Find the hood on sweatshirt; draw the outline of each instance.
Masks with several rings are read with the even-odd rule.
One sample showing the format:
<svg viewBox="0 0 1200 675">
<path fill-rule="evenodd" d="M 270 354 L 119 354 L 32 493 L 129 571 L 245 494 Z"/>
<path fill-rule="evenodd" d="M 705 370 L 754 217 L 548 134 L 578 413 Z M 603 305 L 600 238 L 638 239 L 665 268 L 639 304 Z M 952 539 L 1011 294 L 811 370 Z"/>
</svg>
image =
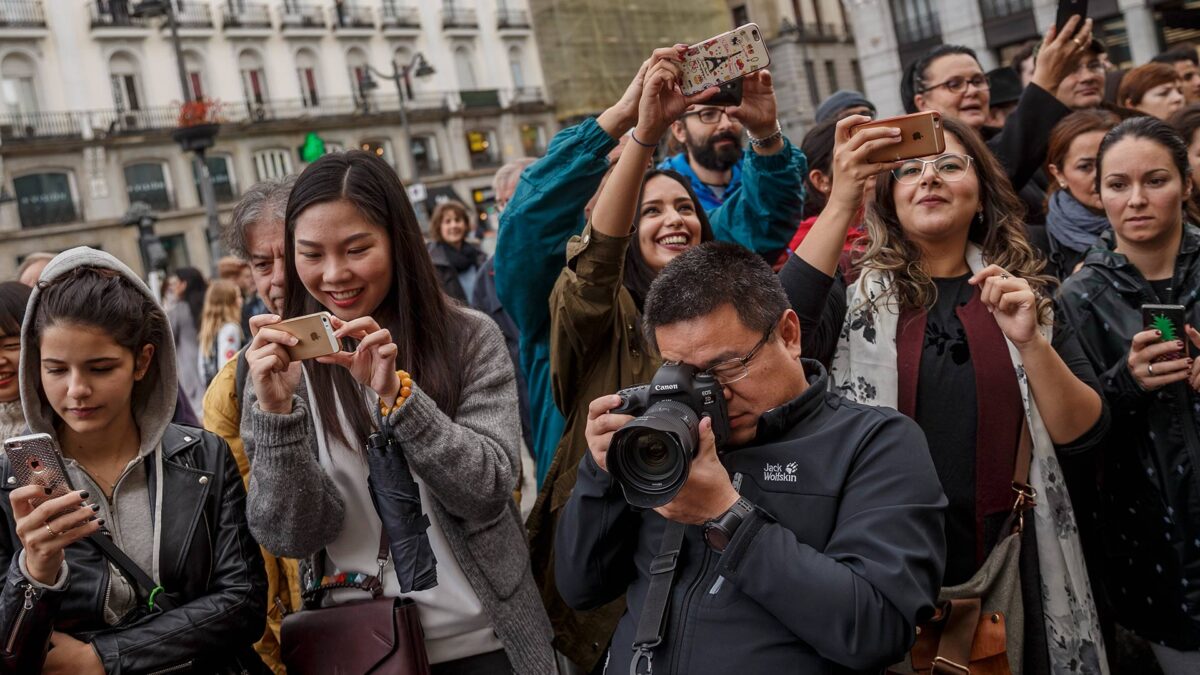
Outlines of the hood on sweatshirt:
<svg viewBox="0 0 1200 675">
<path fill-rule="evenodd" d="M 46 433 L 58 440 L 55 427 L 58 417 L 44 396 L 39 393 L 40 375 L 40 348 L 32 334 L 42 299 L 41 286 L 79 267 L 92 267 L 113 270 L 129 281 L 133 287 L 157 304 L 157 300 L 149 288 L 132 270 L 108 253 L 87 247 L 77 247 L 57 255 L 45 268 L 29 299 L 21 332 L 20 366 L 18 372 L 20 395 L 30 433 Z M 134 384 L 132 399 L 135 420 L 141 436 L 139 456 L 146 456 L 159 446 L 163 435 L 173 416 L 178 392 L 175 351 L 169 325 L 163 312 L 159 317 L 163 337 L 162 344 L 157 345 L 153 356 L 154 364 L 143 379 Z M 132 317 L 133 321 L 146 321 L 149 317 Z"/>
</svg>

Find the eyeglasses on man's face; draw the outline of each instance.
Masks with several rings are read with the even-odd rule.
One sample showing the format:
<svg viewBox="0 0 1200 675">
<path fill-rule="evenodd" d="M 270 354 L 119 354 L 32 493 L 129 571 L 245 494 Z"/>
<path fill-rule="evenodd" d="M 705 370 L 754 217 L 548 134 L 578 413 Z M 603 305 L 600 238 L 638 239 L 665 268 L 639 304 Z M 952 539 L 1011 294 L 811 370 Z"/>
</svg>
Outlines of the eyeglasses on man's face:
<svg viewBox="0 0 1200 675">
<path fill-rule="evenodd" d="M 990 85 L 985 75 L 978 74 L 969 78 L 955 77 L 949 79 L 943 82 L 925 87 L 919 93 L 925 93 L 940 88 L 945 88 L 950 92 L 956 94 L 961 93 L 966 90 L 968 85 L 975 87 L 975 89 L 982 91 L 990 89 Z"/>
<path fill-rule="evenodd" d="M 947 153 L 931 160 L 919 159 L 907 160 L 892 172 L 897 182 L 908 185 L 915 184 L 920 181 L 925 172 L 926 165 L 931 165 L 936 176 L 946 182 L 956 182 L 963 179 L 967 175 L 972 159 L 971 157 L 953 153 Z"/>
<path fill-rule="evenodd" d="M 720 107 L 710 107 L 688 112 L 681 116 L 681 119 L 693 116 L 697 117 L 701 123 L 710 125 L 718 123 L 722 116 L 729 116 L 726 108 Z"/>
<path fill-rule="evenodd" d="M 750 352 L 743 357 L 726 360 L 716 364 L 703 372 L 714 377 L 720 385 L 728 385 L 743 379 L 749 374 L 749 364 L 756 355 L 769 340 L 774 330 L 774 326 L 772 326 Z"/>
</svg>

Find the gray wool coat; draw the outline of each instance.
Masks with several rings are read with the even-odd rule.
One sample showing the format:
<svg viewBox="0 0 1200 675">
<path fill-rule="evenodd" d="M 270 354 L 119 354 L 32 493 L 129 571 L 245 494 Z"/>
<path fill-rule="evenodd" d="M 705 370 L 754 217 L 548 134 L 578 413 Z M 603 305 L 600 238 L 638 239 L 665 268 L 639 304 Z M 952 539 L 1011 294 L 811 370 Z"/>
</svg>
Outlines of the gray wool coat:
<svg viewBox="0 0 1200 675">
<path fill-rule="evenodd" d="M 404 447 L 413 472 L 424 480 L 433 496 L 433 509 L 456 559 L 488 615 L 516 673 L 555 673 L 551 628 L 533 581 L 524 529 L 512 493 L 520 477 L 519 446 L 521 435 L 514 373 L 501 332 L 489 318 L 473 310 L 461 310 L 464 315 L 457 362 L 464 368 L 461 402 L 454 418 L 449 417 L 414 383 L 411 397 L 389 420 Z M 247 512 L 249 527 L 259 543 L 275 555 L 304 559 L 321 551 L 340 533 L 345 505 L 334 483 L 319 465 L 316 432 L 303 380 L 294 395 L 292 413 L 285 415 L 266 413 L 257 406 L 253 385 L 246 388 L 241 430 L 251 464 Z"/>
</svg>

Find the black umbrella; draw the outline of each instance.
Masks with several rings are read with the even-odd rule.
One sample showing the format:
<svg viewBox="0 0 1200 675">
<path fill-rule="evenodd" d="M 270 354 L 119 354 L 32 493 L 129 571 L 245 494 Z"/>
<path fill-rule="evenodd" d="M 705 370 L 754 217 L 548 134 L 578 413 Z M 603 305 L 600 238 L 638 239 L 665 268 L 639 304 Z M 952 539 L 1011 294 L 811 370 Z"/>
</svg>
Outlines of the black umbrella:
<svg viewBox="0 0 1200 675">
<path fill-rule="evenodd" d="M 422 512 L 418 485 L 414 479 L 402 448 L 394 439 L 385 421 L 380 420 L 383 431 L 371 434 L 366 445 L 369 471 L 368 483 L 373 503 L 382 523 L 388 541 L 394 568 L 402 592 L 426 590 L 437 585 L 436 562 L 426 531 L 430 523 L 428 516 Z"/>
</svg>

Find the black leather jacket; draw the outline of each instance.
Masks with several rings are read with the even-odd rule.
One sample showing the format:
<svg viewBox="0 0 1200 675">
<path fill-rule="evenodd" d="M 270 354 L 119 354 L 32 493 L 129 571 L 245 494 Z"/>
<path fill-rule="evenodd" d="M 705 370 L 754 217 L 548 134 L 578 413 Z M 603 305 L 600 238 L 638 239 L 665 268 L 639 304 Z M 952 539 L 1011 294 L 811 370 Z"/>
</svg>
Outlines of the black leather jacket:
<svg viewBox="0 0 1200 675">
<path fill-rule="evenodd" d="M 1101 447 L 1102 467 L 1100 510 L 1105 560 L 1088 562 L 1094 567 L 1101 561 L 1108 595 L 1120 623 L 1145 638 L 1179 650 L 1200 649 L 1200 409 L 1200 397 L 1184 382 L 1145 392 L 1129 372 L 1127 361 L 1132 335 L 1145 329 L 1140 305 L 1164 303 L 1184 305 L 1188 323 L 1200 327 L 1200 229 L 1188 225 L 1175 262 L 1171 298 L 1160 300 L 1138 269 L 1113 248 L 1113 235 L 1110 231 L 1088 252 L 1083 268 L 1065 281 L 1059 299 L 1060 318 L 1074 325 L 1083 348 L 1099 377 L 1112 414 L 1112 426 Z"/>
<path fill-rule="evenodd" d="M 11 480 L 7 457 L 0 457 L 0 505 L 5 517 L 0 532 L 0 562 L 7 571 L 0 597 L 0 673 L 40 673 L 51 631 L 65 632 L 94 646 L 107 673 L 268 673 L 251 645 L 263 634 L 266 612 L 266 577 L 261 554 L 246 525 L 244 488 L 235 462 L 224 441 L 209 432 L 171 424 L 162 439 L 164 488 L 163 493 L 161 560 L 162 585 L 177 607 L 170 611 L 134 610 L 116 627 L 106 625 L 102 613 L 111 570 L 97 545 L 87 540 L 70 545 L 65 552 L 70 574 L 66 585 L 61 591 L 42 590 L 30 585 L 18 567 L 20 547 L 8 494 L 18 486 Z M 156 494 L 152 455 L 146 458 L 151 498 Z"/>
</svg>

